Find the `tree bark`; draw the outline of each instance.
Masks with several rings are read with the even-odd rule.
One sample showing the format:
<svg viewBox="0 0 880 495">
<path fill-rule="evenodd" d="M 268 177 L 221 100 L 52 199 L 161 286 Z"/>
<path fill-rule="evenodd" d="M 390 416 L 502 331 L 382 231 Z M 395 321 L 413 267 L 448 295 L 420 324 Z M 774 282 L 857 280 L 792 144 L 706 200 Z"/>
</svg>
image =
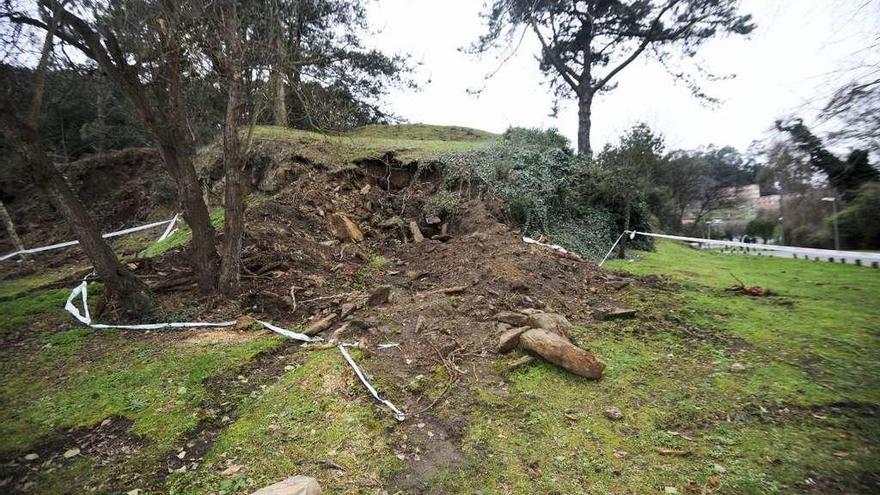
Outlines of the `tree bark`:
<svg viewBox="0 0 880 495">
<path fill-rule="evenodd" d="M 630 230 L 631 204 L 631 200 L 627 198 L 624 210 L 624 231 Z M 626 246 L 629 236 L 624 234 L 621 240 L 619 254 L 619 259 L 625 259 Z"/>
<path fill-rule="evenodd" d="M 241 253 L 244 229 L 244 213 L 245 209 L 243 183 L 244 153 L 238 131 L 238 126 L 241 121 L 243 102 L 241 97 L 242 85 L 242 42 L 239 32 L 239 20 L 235 5 L 230 2 L 223 10 L 220 23 L 225 50 L 216 54 L 218 68 L 227 99 L 223 135 L 225 183 L 225 208 L 224 239 L 219 282 L 221 292 L 229 296 L 234 296 L 239 291 L 241 264 Z"/>
<path fill-rule="evenodd" d="M 577 347 L 565 338 L 555 333 L 540 329 L 530 329 L 519 336 L 520 346 L 537 354 L 548 361 L 564 368 L 577 375 L 595 379 L 601 378 L 606 364 L 593 354 Z"/>
<path fill-rule="evenodd" d="M 189 258 L 190 264 L 196 276 L 197 285 L 201 293 L 206 294 L 213 292 L 217 288 L 219 259 L 216 247 L 216 232 L 211 222 L 209 213 L 195 172 L 187 153 L 183 153 L 174 145 L 160 140 L 160 150 L 167 170 L 174 180 L 179 204 L 182 208 L 184 220 L 190 228 L 192 232 L 191 254 Z"/>
<path fill-rule="evenodd" d="M 120 264 L 115 254 L 101 235 L 96 224 L 83 204 L 71 189 L 63 177 L 42 149 L 35 129 L 15 116 L 12 111 L 4 106 L 0 110 L 0 120 L 9 139 L 18 143 L 23 153 L 27 172 L 36 185 L 47 197 L 56 210 L 60 212 L 72 229 L 80 244 L 111 296 L 117 299 L 127 316 L 141 318 L 152 313 L 153 299 L 146 285 L 129 270 Z"/>
<path fill-rule="evenodd" d="M 577 139 L 578 153 L 584 155 L 588 156 L 592 155 L 592 150 L 590 141 L 591 127 L 591 115 L 592 95 L 584 95 L 578 97 L 578 128 Z"/>
<path fill-rule="evenodd" d="M 273 17 L 273 38 L 275 62 L 273 64 L 271 70 L 270 79 L 273 102 L 273 123 L 277 126 L 288 127 L 288 119 L 284 74 L 285 76 L 287 61 L 287 53 L 280 13 L 277 0 L 273 0 L 271 13 Z"/>
<path fill-rule="evenodd" d="M 14 247 L 16 251 L 22 251 L 24 247 L 16 231 L 15 226 L 10 215 L 5 207 L 4 203 L 0 200 L 0 217 L 1 217 L 8 235 L 13 243 Z M 20 258 L 27 259 L 26 255 L 22 254 L 19 254 Z"/>
</svg>

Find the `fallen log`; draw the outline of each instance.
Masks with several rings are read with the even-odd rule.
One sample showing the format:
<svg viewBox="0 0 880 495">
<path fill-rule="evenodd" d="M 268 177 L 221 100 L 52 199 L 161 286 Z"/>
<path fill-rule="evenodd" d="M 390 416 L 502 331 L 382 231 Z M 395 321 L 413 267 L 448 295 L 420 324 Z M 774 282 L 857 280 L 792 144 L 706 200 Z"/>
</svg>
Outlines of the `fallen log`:
<svg viewBox="0 0 880 495">
<path fill-rule="evenodd" d="M 557 334 L 541 329 L 530 329 L 519 336 L 520 346 L 537 354 L 546 360 L 563 368 L 577 375 L 595 379 L 601 378 L 604 368 L 606 364 L 593 354 L 577 347 L 565 338 Z"/>
</svg>

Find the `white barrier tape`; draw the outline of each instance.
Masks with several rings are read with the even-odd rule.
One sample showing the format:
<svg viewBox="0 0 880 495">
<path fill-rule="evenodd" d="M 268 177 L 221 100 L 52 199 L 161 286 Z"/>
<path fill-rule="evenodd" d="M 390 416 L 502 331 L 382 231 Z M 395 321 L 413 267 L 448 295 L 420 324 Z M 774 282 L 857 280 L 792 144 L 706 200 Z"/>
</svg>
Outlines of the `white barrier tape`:
<svg viewBox="0 0 880 495">
<path fill-rule="evenodd" d="M 605 256 L 598 266 L 601 267 L 608 258 L 615 248 L 619 242 L 627 232 L 625 230 L 617 239 L 614 243 L 611 248 Z M 633 238 L 632 234 L 630 237 Z"/>
<path fill-rule="evenodd" d="M 376 347 L 380 349 L 386 349 L 391 348 L 400 347 L 400 343 L 380 343 L 382 344 L 377 344 Z"/>
<path fill-rule="evenodd" d="M 529 244 L 533 244 L 552 249 L 563 254 L 567 254 L 576 256 L 579 258 L 581 257 L 575 253 L 570 251 L 559 245 L 553 244 L 548 244 L 540 242 L 532 238 L 523 235 L 522 239 L 525 243 Z"/>
<path fill-rule="evenodd" d="M 179 217 L 179 214 L 175 214 L 175 216 L 169 221 L 169 225 L 163 233 L 156 242 L 159 242 L 164 240 L 175 231 L 176 231 L 175 226 L 177 221 Z"/>
<path fill-rule="evenodd" d="M 73 289 L 65 304 L 64 308 L 80 322 L 95 329 L 113 329 L 146 330 L 173 328 L 218 327 L 228 327 L 236 325 L 237 321 L 213 322 L 175 322 L 146 324 L 116 325 L 93 323 L 88 309 L 87 290 L 88 281 L 84 280 L 78 286 Z M 306 342 L 313 342 L 320 341 L 320 338 L 315 338 L 279 327 L 265 321 L 255 320 L 258 324 L 269 330 L 289 338 Z M 83 307 L 83 312 L 73 303 L 77 296 L 81 296 Z"/>
<path fill-rule="evenodd" d="M 0 262 L 19 255 L 35 253 L 67 247 L 73 246 L 79 244 L 79 240 L 74 240 L 36 248 L 25 249 L 13 252 L 0 256 Z M 102 235 L 103 238 L 109 238 L 123 235 L 143 230 L 154 228 L 162 225 L 169 224 L 169 229 L 176 223 L 177 215 L 170 220 L 161 221 L 108 233 Z M 161 240 L 170 235 L 170 231 L 166 228 L 166 233 L 158 240 Z"/>
<path fill-rule="evenodd" d="M 389 408 L 394 414 L 395 419 L 400 422 L 404 421 L 406 417 L 404 413 L 397 409 L 394 404 L 380 396 L 376 390 L 366 379 L 361 370 L 353 360 L 345 348 L 348 347 L 356 347 L 356 345 L 343 343 L 338 346 L 340 351 L 348 363 L 353 369 L 360 380 L 375 399 Z"/>
<path fill-rule="evenodd" d="M 880 261 L 880 254 L 876 253 L 871 253 L 798 247 L 762 244 L 718 240 L 661 234 L 633 231 L 629 233 L 631 238 L 636 235 L 640 235 L 696 243 L 724 246 L 748 248 L 758 250 L 775 251 L 792 253 L 797 254 L 812 254 L 816 256 L 833 257 L 847 257 Z"/>
</svg>

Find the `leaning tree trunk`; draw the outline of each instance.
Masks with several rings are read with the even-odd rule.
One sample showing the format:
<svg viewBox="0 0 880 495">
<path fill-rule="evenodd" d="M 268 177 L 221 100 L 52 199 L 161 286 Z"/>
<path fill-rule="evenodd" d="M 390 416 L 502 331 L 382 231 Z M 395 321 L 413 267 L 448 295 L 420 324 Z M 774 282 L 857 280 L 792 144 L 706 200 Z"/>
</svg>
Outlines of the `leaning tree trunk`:
<svg viewBox="0 0 880 495">
<path fill-rule="evenodd" d="M 13 244 L 16 251 L 20 251 L 24 250 L 24 246 L 18 235 L 11 217 L 5 207 L 4 203 L 0 200 L 0 218 L 2 218 L 5 228 Z M 26 259 L 26 255 L 22 254 L 18 255 L 24 259 Z"/>
<path fill-rule="evenodd" d="M 592 151 L 590 142 L 591 124 L 591 115 L 592 95 L 579 96 L 578 103 L 578 126 L 577 139 L 578 153 L 587 156 L 591 155 Z"/>
<path fill-rule="evenodd" d="M 281 16 L 279 10 L 277 1 L 273 1 L 271 14 L 273 15 L 273 34 L 274 54 L 275 60 L 271 67 L 270 82 L 272 94 L 273 105 L 273 123 L 277 126 L 287 127 L 289 122 L 286 101 L 286 96 L 284 76 L 286 71 L 287 59 L 287 51 L 281 23 Z"/>
<path fill-rule="evenodd" d="M 118 261 L 117 257 L 101 235 L 95 222 L 79 199 L 42 149 L 35 130 L 6 111 L 2 112 L 3 122 L 7 134 L 20 144 L 25 157 L 25 164 L 28 173 L 34 182 L 46 195 L 52 204 L 66 220 L 105 286 L 110 296 L 116 298 L 127 316 L 142 317 L 151 314 L 153 307 L 153 299 L 146 285 Z"/>
</svg>

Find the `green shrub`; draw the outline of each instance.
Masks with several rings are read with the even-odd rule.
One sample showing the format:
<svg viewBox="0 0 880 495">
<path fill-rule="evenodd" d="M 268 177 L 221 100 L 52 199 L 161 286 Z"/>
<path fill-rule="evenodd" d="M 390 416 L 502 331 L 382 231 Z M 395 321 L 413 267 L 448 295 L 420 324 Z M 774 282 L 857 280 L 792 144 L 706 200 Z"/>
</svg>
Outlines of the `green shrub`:
<svg viewBox="0 0 880 495">
<path fill-rule="evenodd" d="M 613 175 L 602 172 L 590 161 L 574 154 L 567 139 L 554 129 L 546 130 L 512 128 L 507 131 L 500 140 L 488 146 L 469 151 L 449 153 L 438 157 L 438 168 L 444 176 L 447 189 L 468 197 L 477 194 L 488 194 L 501 199 L 504 203 L 508 222 L 519 226 L 524 234 L 536 237 L 542 233 L 555 242 L 588 257 L 602 258 L 622 230 L 624 215 L 613 189 L 602 182 Z M 647 229 L 648 214 L 641 201 L 631 207 L 631 227 L 639 229 Z M 644 239 L 639 239 L 643 247 L 650 247 Z M 442 195 L 436 202 L 444 200 Z"/>
<path fill-rule="evenodd" d="M 448 220 L 457 217 L 461 212 L 464 200 L 460 194 L 446 190 L 441 190 L 436 193 L 427 200 L 423 206 L 423 213 L 427 216 L 436 216 Z"/>
<path fill-rule="evenodd" d="M 877 215 L 880 210 L 880 182 L 870 182 L 861 186 L 852 202 L 838 214 L 839 230 L 841 238 L 845 241 L 845 246 L 858 249 L 880 249 L 880 222 Z M 834 219 L 829 218 L 829 225 Z"/>
</svg>

